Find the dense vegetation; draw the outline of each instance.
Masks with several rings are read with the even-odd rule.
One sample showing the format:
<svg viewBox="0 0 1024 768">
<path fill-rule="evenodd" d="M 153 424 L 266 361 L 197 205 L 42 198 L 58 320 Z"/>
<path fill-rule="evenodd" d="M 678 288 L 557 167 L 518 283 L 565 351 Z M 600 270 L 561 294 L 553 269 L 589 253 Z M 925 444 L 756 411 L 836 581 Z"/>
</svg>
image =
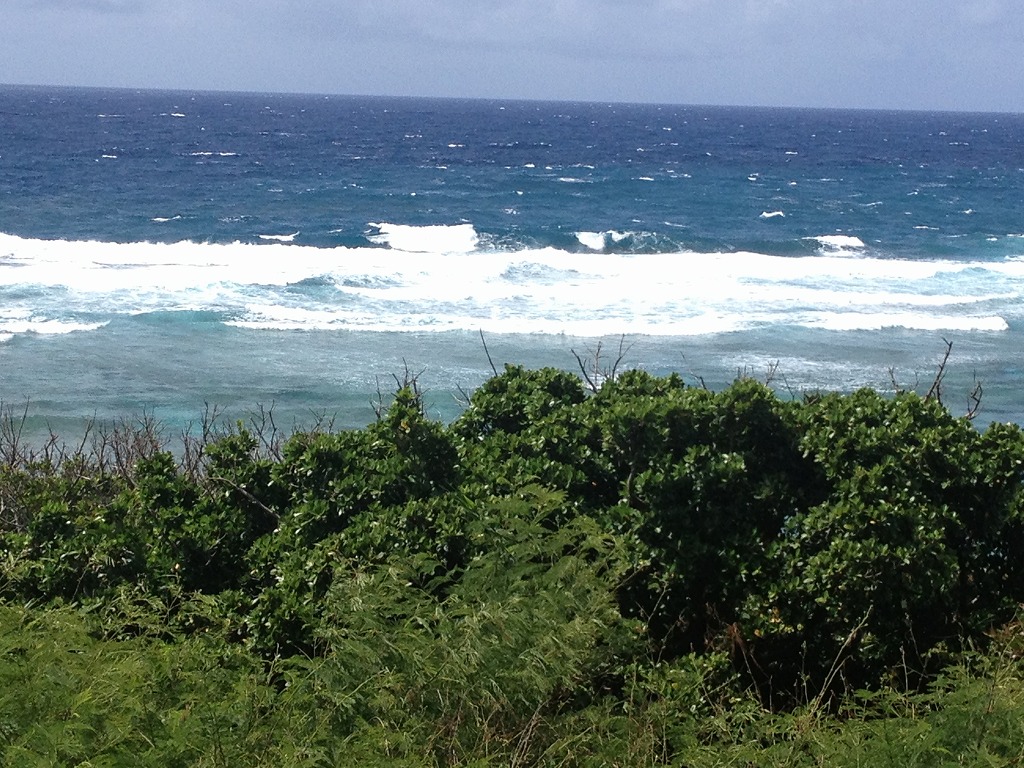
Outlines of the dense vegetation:
<svg viewBox="0 0 1024 768">
<path fill-rule="evenodd" d="M 1024 636 L 1016 619 L 1024 589 L 1024 437 L 1018 426 L 994 424 L 980 431 L 932 397 L 864 391 L 787 400 L 747 378 L 718 393 L 632 370 L 591 388 L 571 373 L 509 366 L 474 393 L 464 414 L 451 425 L 427 419 L 415 381 L 407 381 L 368 428 L 341 432 L 313 429 L 281 438 L 266 420 L 210 430 L 172 454 L 149 428 L 108 430 L 72 449 L 25 450 L 8 410 L 0 438 L 0 765 L 182 766 L 475 765 L 1015 765 L 1024 761 Z"/>
</svg>

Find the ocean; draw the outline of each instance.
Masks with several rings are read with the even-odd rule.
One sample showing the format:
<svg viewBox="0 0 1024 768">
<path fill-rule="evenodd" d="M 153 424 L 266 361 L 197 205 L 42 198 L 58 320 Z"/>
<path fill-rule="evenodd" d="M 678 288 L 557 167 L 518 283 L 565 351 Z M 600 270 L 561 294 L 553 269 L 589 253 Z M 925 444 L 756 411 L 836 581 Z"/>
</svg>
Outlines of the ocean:
<svg viewBox="0 0 1024 768">
<path fill-rule="evenodd" d="M 724 387 L 739 374 L 768 378 L 784 397 L 863 387 L 928 389 L 950 344 L 942 397 L 954 414 L 966 412 L 975 381 L 984 387 L 978 422 L 1024 421 L 1024 115 L 856 111 L 83 89 L 1 86 L 0 91 L 0 399 L 8 412 L 27 414 L 27 429 L 75 436 L 87 421 L 154 415 L 171 433 L 183 429 L 211 405 L 231 419 L 273 407 L 278 425 L 301 426 L 324 414 L 345 428 L 373 420 L 372 401 L 394 389 L 394 376 L 417 375 L 431 414 L 447 421 L 462 411 L 465 396 L 491 375 L 491 362 L 577 369 L 576 357 L 646 369 L 658 374 L 676 371 L 696 386 Z"/>
</svg>

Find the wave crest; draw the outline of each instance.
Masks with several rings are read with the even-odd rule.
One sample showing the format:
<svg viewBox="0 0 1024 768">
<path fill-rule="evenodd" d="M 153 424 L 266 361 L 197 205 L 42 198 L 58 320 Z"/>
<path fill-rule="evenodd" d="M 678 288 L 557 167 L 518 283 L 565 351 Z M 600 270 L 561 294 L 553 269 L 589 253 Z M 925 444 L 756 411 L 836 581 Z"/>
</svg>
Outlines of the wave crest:
<svg viewBox="0 0 1024 768">
<path fill-rule="evenodd" d="M 97 330 L 113 318 L 158 313 L 203 312 L 204 321 L 251 328 L 399 331 L 475 331 L 591 336 L 624 333 L 658 336 L 686 336 L 778 327 L 804 327 L 842 331 L 890 328 L 1002 332 L 1024 320 L 1024 259 L 958 261 L 881 258 L 840 252 L 788 257 L 749 252 L 643 253 L 628 248 L 632 232 L 597 232 L 602 248 L 579 252 L 549 247 L 480 251 L 476 231 L 469 225 L 430 228 L 376 225 L 389 246 L 320 248 L 279 241 L 233 244 L 63 241 L 35 240 L 0 234 L 0 334 L 45 333 Z"/>
<path fill-rule="evenodd" d="M 386 223 L 370 223 L 369 226 L 376 229 L 378 233 L 368 235 L 367 239 L 374 244 L 385 245 L 392 249 L 413 253 L 468 253 L 476 250 L 479 240 L 479 236 L 472 224 L 415 226 Z"/>
</svg>

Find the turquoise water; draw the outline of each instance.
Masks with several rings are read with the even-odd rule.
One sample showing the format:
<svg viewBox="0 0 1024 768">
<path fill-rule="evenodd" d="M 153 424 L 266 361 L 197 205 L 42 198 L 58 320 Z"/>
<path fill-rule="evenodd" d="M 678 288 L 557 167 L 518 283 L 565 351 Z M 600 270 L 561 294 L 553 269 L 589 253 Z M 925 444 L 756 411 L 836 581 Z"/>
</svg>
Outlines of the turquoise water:
<svg viewBox="0 0 1024 768">
<path fill-rule="evenodd" d="M 720 386 L 741 372 L 761 377 L 777 365 L 774 384 L 785 391 L 928 385 L 949 341 L 953 343 L 945 401 L 959 412 L 976 377 L 985 387 L 981 420 L 1024 420 L 1021 374 L 1024 331 L 1024 116 L 400 99 L 2 87 L 0 96 L 0 399 L 28 405 L 34 423 L 73 432 L 83 419 L 150 411 L 178 430 L 211 402 L 234 416 L 273 402 L 282 423 L 305 422 L 315 413 L 332 413 L 346 426 L 372 419 L 369 401 L 407 367 L 418 375 L 439 418 L 456 416 L 460 398 L 491 373 L 479 332 L 483 331 L 495 361 L 574 368 L 576 353 L 629 345 L 624 363 Z"/>
</svg>

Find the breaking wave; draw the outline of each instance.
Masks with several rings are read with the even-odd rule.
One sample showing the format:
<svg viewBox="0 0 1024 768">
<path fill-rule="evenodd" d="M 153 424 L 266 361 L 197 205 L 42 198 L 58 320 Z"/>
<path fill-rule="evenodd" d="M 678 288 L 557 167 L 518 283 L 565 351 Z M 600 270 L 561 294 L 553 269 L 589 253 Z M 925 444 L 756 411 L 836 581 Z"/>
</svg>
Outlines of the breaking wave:
<svg viewBox="0 0 1024 768">
<path fill-rule="evenodd" d="M 593 336 L 611 333 L 687 336 L 786 326 L 846 331 L 896 328 L 1001 332 L 1023 316 L 1024 260 L 1008 258 L 994 261 L 946 261 L 850 256 L 859 249 L 855 238 L 828 239 L 829 251 L 801 257 L 756 253 L 631 253 L 615 251 L 628 232 L 578 233 L 588 252 L 578 253 L 554 247 L 486 250 L 472 225 L 422 227 L 376 224 L 368 246 L 323 248 L 292 244 L 287 234 L 262 243 L 116 243 L 30 239 L 0 234 L 0 292 L 5 308 L 0 321 L 0 335 L 96 330 L 116 317 L 158 312 L 201 312 L 226 325 L 260 330 L 472 331 Z"/>
</svg>

